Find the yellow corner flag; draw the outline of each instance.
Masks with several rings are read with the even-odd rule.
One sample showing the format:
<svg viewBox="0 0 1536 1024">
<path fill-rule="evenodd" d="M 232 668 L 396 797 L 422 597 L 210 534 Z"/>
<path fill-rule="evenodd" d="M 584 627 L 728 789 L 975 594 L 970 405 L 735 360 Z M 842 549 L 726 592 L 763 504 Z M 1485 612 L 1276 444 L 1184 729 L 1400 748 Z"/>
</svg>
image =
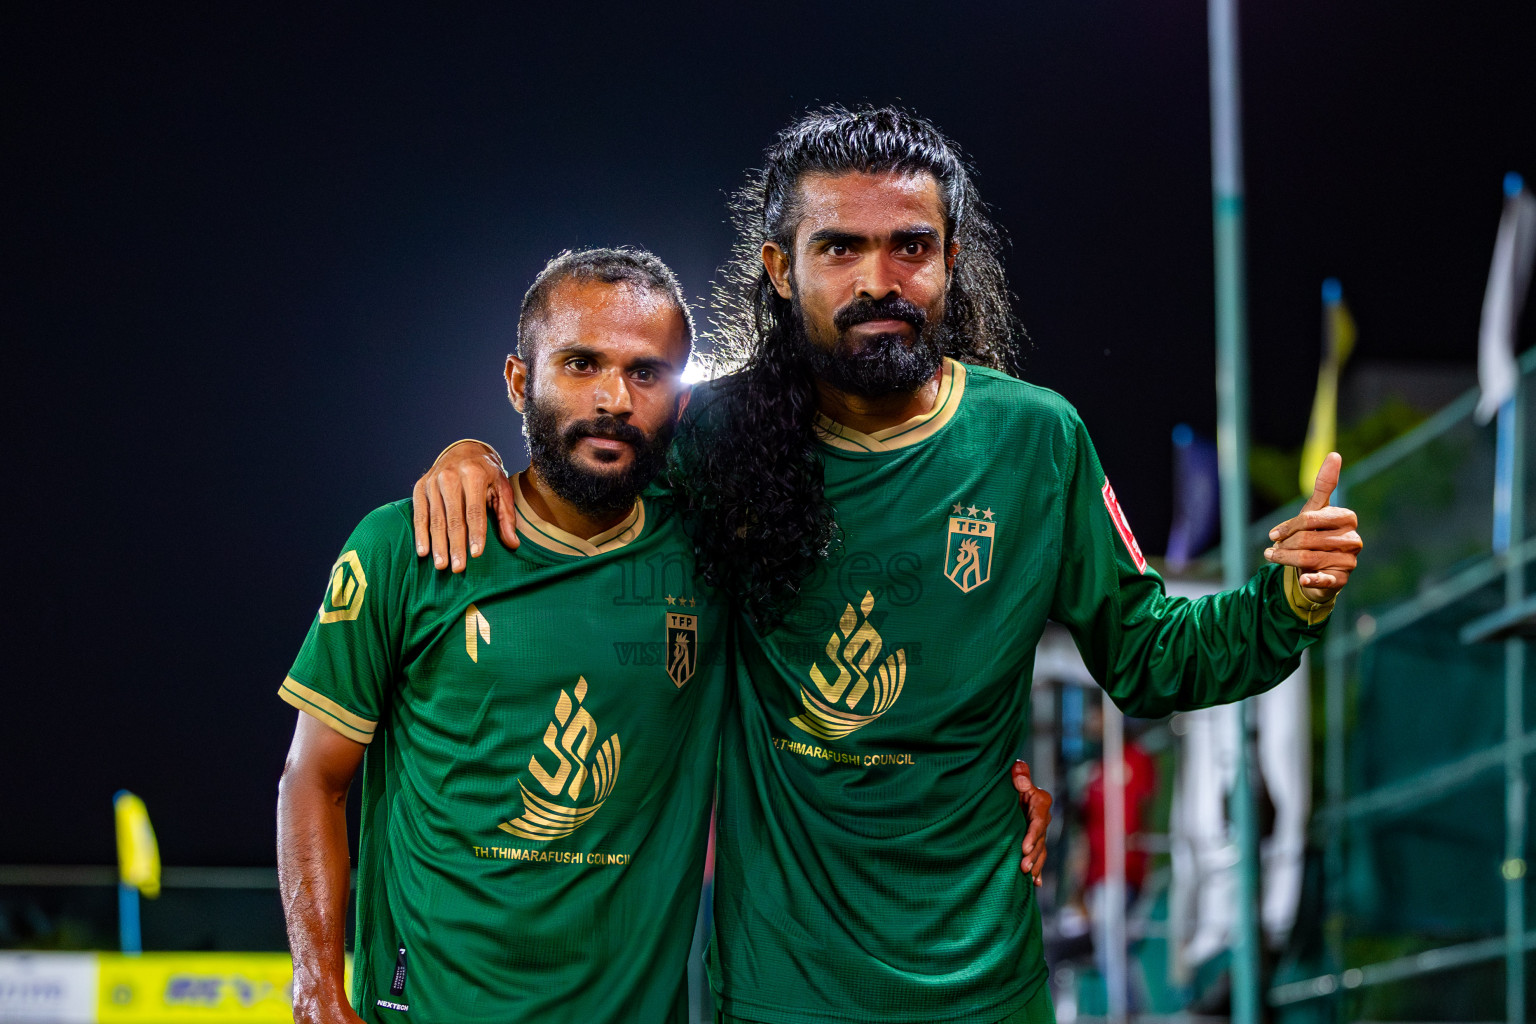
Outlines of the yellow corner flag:
<svg viewBox="0 0 1536 1024">
<path fill-rule="evenodd" d="M 1356 337 L 1355 324 L 1342 298 L 1342 288 L 1337 279 L 1329 278 L 1323 284 L 1323 314 L 1324 344 L 1316 393 L 1300 462 L 1300 494 L 1311 494 L 1317 474 L 1327 455 L 1337 447 L 1337 416 L 1338 384 L 1341 369 L 1350 356 Z"/>
<path fill-rule="evenodd" d="M 114 806 L 120 877 L 122 884 L 135 888 L 146 897 L 153 899 L 159 895 L 161 866 L 157 842 L 145 805 L 141 798 L 126 790 L 121 790 L 114 796 Z"/>
</svg>

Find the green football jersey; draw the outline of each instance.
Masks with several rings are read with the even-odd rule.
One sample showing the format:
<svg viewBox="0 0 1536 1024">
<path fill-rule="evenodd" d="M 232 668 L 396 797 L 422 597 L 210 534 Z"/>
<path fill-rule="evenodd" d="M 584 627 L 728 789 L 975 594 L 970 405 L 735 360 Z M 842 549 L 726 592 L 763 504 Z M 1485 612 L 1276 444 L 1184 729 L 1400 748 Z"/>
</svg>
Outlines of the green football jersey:
<svg viewBox="0 0 1536 1024">
<path fill-rule="evenodd" d="M 711 977 L 724 1014 L 764 1022 L 998 1022 L 1024 1006 L 1046 981 L 1038 904 L 1019 862 L 1026 822 L 1007 774 L 1027 735 L 1034 650 L 1048 618 L 1069 628 L 1094 676 L 1129 714 L 1152 717 L 1239 698 L 1271 687 L 1296 667 L 1301 651 L 1320 635 L 1325 609 L 1291 605 L 1280 569 L 1268 566 L 1240 590 L 1194 601 L 1169 597 L 1137 546 L 1077 414 L 1060 396 L 996 372 L 947 361 L 933 411 L 871 436 L 821 420 L 826 487 L 844 537 L 837 553 L 808 581 L 786 623 L 765 637 L 741 625 L 734 673 L 740 713 L 728 716 L 723 743 Z"/>
<path fill-rule="evenodd" d="M 686 961 L 694 930 L 714 791 L 731 619 L 723 603 L 694 587 L 690 549 L 667 500 L 648 495 L 621 525 L 587 541 L 553 527 L 519 500 L 521 546 L 513 552 L 492 541 L 461 576 L 439 571 L 415 554 L 409 501 L 385 506 L 362 520 L 333 569 L 323 603 L 280 696 L 368 748 L 363 765 L 353 1002 L 363 1019 L 376 1022 L 684 1022 L 687 1014 Z"/>
</svg>

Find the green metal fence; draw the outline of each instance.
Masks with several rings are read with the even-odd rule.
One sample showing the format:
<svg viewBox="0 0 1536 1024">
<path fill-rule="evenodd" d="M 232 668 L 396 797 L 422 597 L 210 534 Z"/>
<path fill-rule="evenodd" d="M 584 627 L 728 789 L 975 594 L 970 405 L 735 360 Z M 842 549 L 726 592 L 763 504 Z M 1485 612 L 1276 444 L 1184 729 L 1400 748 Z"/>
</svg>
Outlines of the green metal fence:
<svg viewBox="0 0 1536 1024">
<path fill-rule="evenodd" d="M 1536 354 L 1525 352 L 1516 412 L 1512 543 L 1505 554 L 1491 548 L 1496 427 L 1473 422 L 1474 392 L 1345 472 L 1334 501 L 1357 509 L 1366 546 L 1360 569 L 1341 598 L 1323 650 L 1319 732 L 1324 770 L 1313 839 L 1324 851 L 1320 886 L 1314 886 L 1314 952 L 1278 972 L 1267 998 L 1279 1021 L 1429 1020 L 1523 1022 L 1536 994 L 1536 897 L 1526 865 L 1532 758 L 1536 756 L 1536 672 L 1517 624 L 1530 619 L 1536 587 L 1536 447 L 1528 436 L 1536 418 Z"/>
</svg>

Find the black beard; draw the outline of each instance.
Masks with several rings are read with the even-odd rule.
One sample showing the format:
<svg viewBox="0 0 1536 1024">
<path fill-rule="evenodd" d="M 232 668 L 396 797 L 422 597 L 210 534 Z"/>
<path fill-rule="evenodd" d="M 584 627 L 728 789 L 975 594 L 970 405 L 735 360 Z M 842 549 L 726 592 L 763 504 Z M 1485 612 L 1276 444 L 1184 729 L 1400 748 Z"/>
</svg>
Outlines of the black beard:
<svg viewBox="0 0 1536 1024">
<path fill-rule="evenodd" d="M 531 380 L 526 392 L 524 427 L 531 461 L 541 478 L 560 496 L 587 517 L 598 518 L 628 510 L 664 466 L 675 425 L 668 423 L 648 438 L 640 429 L 612 416 L 600 416 L 593 419 L 573 421 L 562 429 L 555 409 L 537 402 Z M 611 472 L 596 472 L 586 467 L 573 454 L 575 446 L 586 436 L 600 436 L 629 443 L 635 455 L 627 469 Z"/>
<path fill-rule="evenodd" d="M 873 399 L 900 392 L 914 392 L 932 379 L 942 363 L 946 330 L 942 317 L 931 324 L 925 311 L 904 298 L 896 297 L 851 303 L 839 309 L 832 320 L 838 336 L 832 348 L 823 347 L 810 338 L 797 293 L 792 299 L 793 334 L 796 348 L 816 378 L 843 392 Z M 899 320 L 912 325 L 917 337 L 909 347 L 899 334 L 878 335 L 857 352 L 851 351 L 845 333 L 856 324 L 885 319 Z"/>
</svg>

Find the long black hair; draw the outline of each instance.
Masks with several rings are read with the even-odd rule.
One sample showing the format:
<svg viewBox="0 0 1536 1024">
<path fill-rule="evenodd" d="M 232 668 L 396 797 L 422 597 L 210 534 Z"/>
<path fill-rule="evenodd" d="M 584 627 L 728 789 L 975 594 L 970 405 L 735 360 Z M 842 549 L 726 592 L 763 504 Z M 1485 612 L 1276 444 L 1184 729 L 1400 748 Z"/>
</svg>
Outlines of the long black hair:
<svg viewBox="0 0 1536 1024">
<path fill-rule="evenodd" d="M 672 484 L 684 498 L 702 577 L 741 599 L 760 631 L 773 629 L 793 605 L 803 582 L 838 541 L 838 529 L 826 492 L 815 430 L 817 395 L 814 380 L 795 344 L 796 325 L 791 301 L 779 296 L 762 264 L 761 245 L 769 238 L 790 254 L 800 216 L 799 180 L 807 173 L 930 173 L 939 185 L 945 212 L 945 243 L 959 246 L 945 297 L 944 355 L 969 363 L 1019 373 L 1027 339 L 1013 311 L 1000 257 L 1006 241 L 980 201 L 962 153 L 930 122 L 895 107 L 849 109 L 833 105 L 810 111 L 783 130 L 765 154 L 765 163 L 732 198 L 731 211 L 737 235 L 730 258 L 714 285 L 714 371 L 730 374 L 715 383 L 716 393 L 675 444 Z"/>
</svg>

